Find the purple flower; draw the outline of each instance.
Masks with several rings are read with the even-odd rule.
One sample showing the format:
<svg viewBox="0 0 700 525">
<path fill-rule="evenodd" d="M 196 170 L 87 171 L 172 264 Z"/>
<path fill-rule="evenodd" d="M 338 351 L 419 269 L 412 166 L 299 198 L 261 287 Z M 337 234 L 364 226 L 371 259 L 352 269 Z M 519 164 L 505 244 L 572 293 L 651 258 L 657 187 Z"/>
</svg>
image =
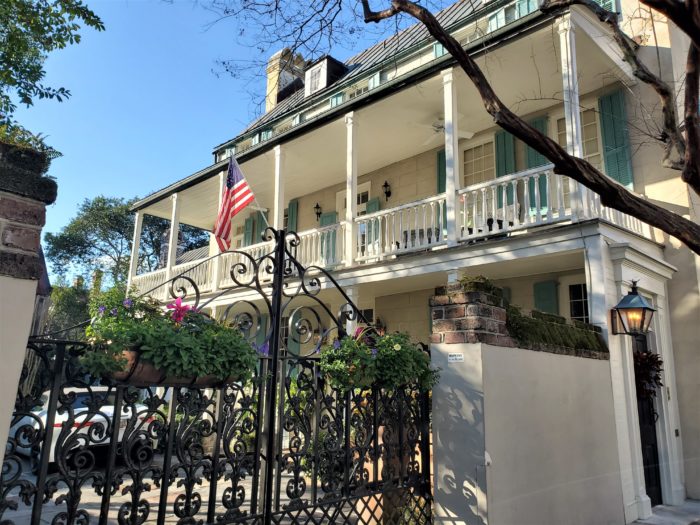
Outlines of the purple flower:
<svg viewBox="0 0 700 525">
<path fill-rule="evenodd" d="M 264 342 L 263 344 L 259 346 L 255 345 L 258 351 L 261 355 L 268 356 L 269 354 L 269 344 L 268 342 Z"/>
<path fill-rule="evenodd" d="M 113 316 L 116 316 L 118 312 L 117 309 L 118 308 L 114 308 L 110 310 L 110 314 Z"/>
<path fill-rule="evenodd" d="M 106 308 L 103 304 L 102 306 L 99 306 L 98 311 L 100 315 L 104 314 Z"/>
<path fill-rule="evenodd" d="M 129 298 L 126 298 L 123 302 L 123 306 L 128 309 L 129 308 L 133 305 L 133 301 Z"/>
<path fill-rule="evenodd" d="M 371 351 L 372 357 L 375 358 L 376 358 L 378 352 L 377 348 L 372 348 Z"/>
<path fill-rule="evenodd" d="M 340 341 L 337 339 L 335 339 L 333 343 L 333 348 L 337 350 L 338 349 L 340 349 L 341 345 Z"/>
</svg>

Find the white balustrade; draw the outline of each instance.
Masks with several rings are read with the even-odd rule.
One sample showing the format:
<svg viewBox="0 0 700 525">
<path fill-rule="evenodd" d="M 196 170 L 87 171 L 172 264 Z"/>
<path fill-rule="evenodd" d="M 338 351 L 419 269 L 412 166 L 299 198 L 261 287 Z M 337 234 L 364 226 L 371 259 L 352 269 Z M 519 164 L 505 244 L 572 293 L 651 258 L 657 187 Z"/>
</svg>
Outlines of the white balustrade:
<svg viewBox="0 0 700 525">
<path fill-rule="evenodd" d="M 208 258 L 198 260 L 174 266 L 172 270 L 172 274 L 173 278 L 179 275 L 183 275 L 194 281 L 200 292 L 210 291 L 212 288 L 211 271 L 212 273 L 212 260 Z M 186 283 L 174 283 L 177 285 L 186 286 Z"/>
<path fill-rule="evenodd" d="M 548 165 L 523 171 L 458 190 L 457 225 L 459 238 L 468 240 L 493 236 L 528 227 L 571 219 L 571 213 L 568 190 L 568 183 L 563 177 L 553 173 L 552 166 Z"/>
<path fill-rule="evenodd" d="M 357 239 L 356 261 L 378 260 L 388 256 L 409 252 L 429 249 L 446 244 L 446 202 L 445 193 L 429 198 L 373 213 L 361 216 L 355 219 L 355 227 Z"/>
<path fill-rule="evenodd" d="M 274 242 L 263 242 L 243 248 L 238 248 L 235 252 L 226 253 L 220 256 L 219 266 L 219 276 L 211 276 L 216 279 L 220 288 L 235 286 L 236 284 L 231 275 L 234 271 L 239 282 L 250 282 L 253 276 L 253 266 L 251 259 L 258 261 L 274 251 Z M 261 279 L 265 277 L 262 272 L 259 274 Z M 248 257 L 239 252 L 244 252 Z"/>
<path fill-rule="evenodd" d="M 162 268 L 153 272 L 137 275 L 132 280 L 132 287 L 136 290 L 138 294 L 142 294 L 146 293 L 155 299 L 161 299 L 165 300 L 167 297 L 167 286 L 160 286 L 166 282 L 166 269 Z"/>
<path fill-rule="evenodd" d="M 304 267 L 313 266 L 319 266 L 325 268 L 330 268 L 344 264 L 345 242 L 345 231 L 346 223 L 342 222 L 335 224 L 310 230 L 303 231 L 298 233 L 300 240 L 299 246 L 296 249 L 296 258 Z"/>
</svg>

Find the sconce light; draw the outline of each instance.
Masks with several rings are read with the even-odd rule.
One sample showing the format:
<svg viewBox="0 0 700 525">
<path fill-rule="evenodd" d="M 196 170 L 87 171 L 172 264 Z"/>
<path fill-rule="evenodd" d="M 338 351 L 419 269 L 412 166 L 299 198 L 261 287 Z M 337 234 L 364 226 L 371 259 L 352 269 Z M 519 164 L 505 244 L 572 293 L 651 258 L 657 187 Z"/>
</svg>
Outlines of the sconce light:
<svg viewBox="0 0 700 525">
<path fill-rule="evenodd" d="M 648 303 L 643 296 L 639 295 L 637 287 L 637 281 L 632 281 L 632 287 L 630 292 L 624 297 L 620 301 L 611 311 L 612 331 L 613 334 L 623 334 L 635 336 L 640 335 L 644 335 L 648 333 L 655 310 Z"/>
<path fill-rule="evenodd" d="M 316 203 L 314 207 L 314 211 L 318 222 L 320 219 L 320 217 L 322 213 L 322 210 L 319 204 L 320 203 Z"/>
<path fill-rule="evenodd" d="M 391 197 L 392 194 L 390 185 L 389 184 L 386 180 L 382 186 L 384 193 L 386 201 L 388 201 L 389 197 Z"/>
</svg>

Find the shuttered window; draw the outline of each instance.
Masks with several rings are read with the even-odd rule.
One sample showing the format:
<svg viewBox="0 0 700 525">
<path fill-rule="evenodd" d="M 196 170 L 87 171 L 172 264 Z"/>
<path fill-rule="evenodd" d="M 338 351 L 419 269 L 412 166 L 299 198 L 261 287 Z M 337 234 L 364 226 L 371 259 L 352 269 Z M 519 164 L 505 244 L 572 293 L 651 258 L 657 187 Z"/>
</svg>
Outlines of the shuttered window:
<svg viewBox="0 0 700 525">
<path fill-rule="evenodd" d="M 249 246 L 253 244 L 254 228 L 254 217 L 249 217 L 245 219 L 244 228 L 244 233 L 243 246 Z"/>
<path fill-rule="evenodd" d="M 619 90 L 599 98 L 599 109 L 603 147 L 603 155 L 606 174 L 624 186 L 631 189 L 633 185 L 633 180 L 625 103 L 623 92 Z"/>
<path fill-rule="evenodd" d="M 289 202 L 288 206 L 287 221 L 287 230 L 296 232 L 298 228 L 298 200 L 294 199 Z"/>
<path fill-rule="evenodd" d="M 544 312 L 558 315 L 559 311 L 558 302 L 558 293 L 557 289 L 558 283 L 556 280 L 550 280 L 539 282 L 534 284 L 533 290 L 534 300 L 534 306 L 536 310 Z"/>
<path fill-rule="evenodd" d="M 495 175 L 495 163 L 493 142 L 487 142 L 487 143 L 465 149 L 463 155 L 463 163 L 464 183 L 465 187 L 476 184 L 488 181 L 493 180 Z"/>
</svg>

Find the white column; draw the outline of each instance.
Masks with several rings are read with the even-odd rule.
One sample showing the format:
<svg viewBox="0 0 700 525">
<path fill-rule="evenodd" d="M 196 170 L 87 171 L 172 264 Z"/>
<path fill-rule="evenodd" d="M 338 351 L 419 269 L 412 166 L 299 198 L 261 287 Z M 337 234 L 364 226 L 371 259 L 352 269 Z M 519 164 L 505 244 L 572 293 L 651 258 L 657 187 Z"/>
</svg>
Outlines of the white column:
<svg viewBox="0 0 700 525">
<path fill-rule="evenodd" d="M 178 242 L 179 224 L 179 203 L 178 194 L 176 193 L 171 196 L 172 209 L 171 212 L 171 220 L 169 236 L 168 254 L 167 259 L 166 274 L 166 278 L 169 279 L 172 277 L 172 267 L 175 265 L 176 261 Z"/>
<path fill-rule="evenodd" d="M 353 304 L 359 308 L 359 286 L 351 286 L 346 288 L 345 287 L 345 292 L 348 296 Z M 351 336 L 353 335 L 357 327 L 357 320 L 347 320 L 345 328 L 347 333 Z"/>
<path fill-rule="evenodd" d="M 272 222 L 272 227 L 276 229 L 280 229 L 283 227 L 285 202 L 284 195 L 284 182 L 282 172 L 282 165 L 284 158 L 282 150 L 280 145 L 276 145 L 274 149 L 275 160 L 274 169 L 274 204 Z"/>
<path fill-rule="evenodd" d="M 459 137 L 458 126 L 457 89 L 454 80 L 454 69 L 442 71 L 444 94 L 444 129 L 446 168 L 446 218 L 447 242 L 448 246 L 457 246 L 457 215 L 456 192 L 459 187 L 459 148 L 458 143 Z"/>
<path fill-rule="evenodd" d="M 620 335 L 611 335 L 609 329 L 609 311 L 623 295 L 622 285 L 615 282 L 614 270 L 608 245 L 602 236 L 597 235 L 585 239 L 587 284 L 590 322 L 601 328 L 603 337 L 607 340 L 610 354 L 610 368 L 614 413 L 616 428 L 620 478 L 622 487 L 623 509 L 626 523 L 651 516 L 651 504 L 646 492 L 644 480 L 636 396 L 631 342 L 629 337 Z"/>
<path fill-rule="evenodd" d="M 356 229 L 354 221 L 357 214 L 357 204 L 356 200 L 357 190 L 357 178 L 358 174 L 356 138 L 358 123 L 354 111 L 345 115 L 345 120 L 347 131 L 346 170 L 346 209 L 344 219 L 345 223 L 345 262 L 347 266 L 352 266 L 356 255 L 357 240 Z"/>
<path fill-rule="evenodd" d="M 141 212 L 137 211 L 135 214 L 133 239 L 132 240 L 132 247 L 129 270 L 127 286 L 127 290 L 130 289 L 137 272 L 138 264 L 138 258 L 140 247 L 140 241 L 141 237 L 143 216 Z"/>
<path fill-rule="evenodd" d="M 569 13 L 559 19 L 559 29 L 561 53 L 561 63 L 564 99 L 564 109 L 566 125 L 567 147 L 568 152 L 578 157 L 583 157 L 582 133 L 580 116 L 579 91 L 577 72 L 575 37 L 575 32 Z M 570 197 L 573 218 L 580 218 L 588 216 L 587 189 L 572 179 L 569 179 Z"/>
</svg>

